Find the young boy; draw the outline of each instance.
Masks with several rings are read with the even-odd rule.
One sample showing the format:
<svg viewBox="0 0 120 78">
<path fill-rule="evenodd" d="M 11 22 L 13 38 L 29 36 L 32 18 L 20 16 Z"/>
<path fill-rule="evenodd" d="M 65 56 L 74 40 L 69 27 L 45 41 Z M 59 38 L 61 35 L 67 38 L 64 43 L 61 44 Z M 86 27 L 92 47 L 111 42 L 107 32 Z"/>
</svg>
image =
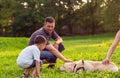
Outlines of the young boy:
<svg viewBox="0 0 120 78">
<path fill-rule="evenodd" d="M 34 40 L 34 45 L 29 46 L 22 50 L 22 51 L 19 55 L 17 59 L 17 63 L 19 67 L 26 69 L 25 70 L 22 76 L 20 77 L 23 78 L 28 77 L 30 74 L 31 73 L 29 73 L 32 68 L 33 68 L 32 75 L 31 75 L 32 77 L 32 78 L 36 77 L 34 78 L 41 78 L 40 75 L 40 67 L 41 63 L 40 56 L 40 51 L 41 51 L 45 48 L 46 42 L 46 40 L 44 36 L 40 35 L 36 36 L 36 38 Z"/>
</svg>

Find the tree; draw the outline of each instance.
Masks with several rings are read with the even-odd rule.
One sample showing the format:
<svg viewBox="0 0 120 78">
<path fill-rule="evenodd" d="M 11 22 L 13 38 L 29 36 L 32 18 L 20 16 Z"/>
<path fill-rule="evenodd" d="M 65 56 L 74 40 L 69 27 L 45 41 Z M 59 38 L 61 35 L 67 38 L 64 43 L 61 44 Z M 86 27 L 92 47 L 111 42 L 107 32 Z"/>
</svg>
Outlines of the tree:
<svg viewBox="0 0 120 78">
<path fill-rule="evenodd" d="M 11 26 L 9 25 L 9 21 L 10 19 L 16 11 L 16 7 L 18 6 L 17 2 L 14 0 L 0 0 L 0 28 L 1 32 L 0 36 L 3 32 L 4 33 L 8 32 L 8 30 L 11 30 Z M 6 35 L 5 33 L 4 35 Z"/>
<path fill-rule="evenodd" d="M 107 4 L 104 16 L 105 22 L 105 26 L 104 26 L 107 31 L 113 31 L 111 32 L 116 31 L 117 31 L 120 27 L 118 19 L 118 15 L 120 14 L 120 5 L 119 7 L 120 3 L 120 0 L 108 0 L 107 3 Z"/>
<path fill-rule="evenodd" d="M 17 11 L 15 15 L 14 16 L 15 20 L 14 18 L 13 27 L 13 35 L 16 36 L 26 36 L 26 37 L 30 36 L 32 32 L 33 32 L 37 29 L 41 27 L 40 25 L 42 25 L 43 19 L 42 13 L 43 14 L 40 9 L 41 9 L 42 5 L 41 5 L 43 1 L 37 0 L 19 0 L 19 4 L 20 3 L 22 7 L 19 8 L 20 11 Z"/>
<path fill-rule="evenodd" d="M 72 1 L 74 0 L 48 0 L 42 1 L 38 0 L 34 1 L 36 0 L 28 0 L 30 1 L 24 0 L 19 0 L 20 3 L 27 3 L 27 8 L 21 9 L 21 11 L 16 13 L 15 18 L 13 25 L 13 31 L 15 32 L 13 32 L 16 36 L 19 35 L 20 37 L 20 34 L 27 34 L 24 36 L 29 36 L 31 33 L 32 32 L 39 28 L 40 27 L 39 24 L 41 25 L 43 21 L 43 17 L 44 18 L 47 16 L 53 16 L 56 20 L 56 30 L 58 30 L 58 32 L 60 35 L 62 31 L 61 31 L 63 26 L 66 25 L 70 26 L 69 27 L 70 32 L 72 28 L 70 27 L 73 25 L 72 22 L 73 17 L 71 17 L 74 12 L 75 12 L 74 9 L 74 4 L 78 4 L 78 2 L 77 2 L 78 0 Z M 69 21 L 64 20 L 66 19 Z M 25 30 L 27 29 L 28 31 Z"/>
<path fill-rule="evenodd" d="M 55 28 L 60 35 L 67 34 L 63 31 L 67 31 L 69 32 L 66 32 L 71 35 L 72 33 L 73 35 L 77 33 L 78 34 L 82 32 L 84 33 L 91 34 L 96 34 L 94 33 L 104 31 L 104 27 L 107 29 L 105 30 L 110 30 L 110 27 L 112 27 L 116 29 L 118 29 L 118 25 L 117 16 L 119 13 L 119 9 L 120 7 L 118 6 L 120 3 L 118 0 L 85 0 L 88 2 L 84 2 L 83 0 L 5 0 L 0 2 L 0 17 L 1 17 L 0 21 L 1 21 L 0 25 L 1 27 L 6 26 L 6 30 L 7 29 L 8 21 L 9 16 L 13 18 L 12 20 L 13 24 L 12 23 L 12 28 L 13 32 L 14 36 L 30 36 L 34 31 L 38 29 L 43 25 L 44 19 L 45 17 L 50 16 L 54 17 L 56 20 L 56 28 Z M 3 19 L 4 17 L 5 19 L 6 22 L 3 22 Z M 3 1 L 7 1 L 8 4 L 3 4 L 6 3 Z M 8 13 L 6 16 L 4 13 L 4 12 Z M 112 14 L 111 11 L 114 11 Z M 67 27 L 66 29 L 64 28 Z M 11 1 L 11 3 L 9 2 Z M 9 8 L 7 8 L 8 6 Z M 10 12 L 9 11 L 10 8 Z M 105 26 L 104 24 L 105 22 Z M 4 5 L 4 8 L 3 6 Z M 115 19 L 112 19 L 113 18 Z"/>
<path fill-rule="evenodd" d="M 88 32 L 86 33 L 95 34 L 97 32 L 99 28 L 102 28 L 101 20 L 102 21 L 104 20 L 101 18 L 103 10 L 103 7 L 100 6 L 103 4 L 103 0 L 87 0 L 87 2 L 87 3 L 83 5 L 85 6 L 82 6 L 81 10 L 80 8 L 81 12 L 80 10 L 81 16 L 81 22 L 80 26 Z"/>
</svg>

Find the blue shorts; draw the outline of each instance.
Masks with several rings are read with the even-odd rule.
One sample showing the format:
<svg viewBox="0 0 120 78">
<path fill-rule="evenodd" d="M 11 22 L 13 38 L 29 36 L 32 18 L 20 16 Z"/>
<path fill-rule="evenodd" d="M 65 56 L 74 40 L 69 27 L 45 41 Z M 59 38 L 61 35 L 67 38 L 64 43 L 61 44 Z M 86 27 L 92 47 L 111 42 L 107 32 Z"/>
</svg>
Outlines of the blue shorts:
<svg viewBox="0 0 120 78">
<path fill-rule="evenodd" d="M 27 68 L 32 68 L 36 66 L 36 60 L 33 60 L 33 63 Z M 41 60 L 40 61 L 40 65 L 42 68 L 42 64 L 43 64 Z"/>
</svg>

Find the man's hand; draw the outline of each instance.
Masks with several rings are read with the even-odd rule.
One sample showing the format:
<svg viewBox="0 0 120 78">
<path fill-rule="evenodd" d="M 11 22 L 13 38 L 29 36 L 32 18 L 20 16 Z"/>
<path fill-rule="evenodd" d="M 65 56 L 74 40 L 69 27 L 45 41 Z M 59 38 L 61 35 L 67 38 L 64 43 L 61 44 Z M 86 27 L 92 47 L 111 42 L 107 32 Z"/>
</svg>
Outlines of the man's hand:
<svg viewBox="0 0 120 78">
<path fill-rule="evenodd" d="M 54 43 L 53 47 L 54 45 L 54 49 L 55 47 L 58 51 L 59 44 L 58 43 Z"/>
<path fill-rule="evenodd" d="M 69 59 L 65 59 L 64 62 L 73 62 L 73 61 Z"/>
<path fill-rule="evenodd" d="M 62 38 L 60 37 L 59 37 L 55 40 L 55 44 L 59 44 L 63 42 Z"/>
<path fill-rule="evenodd" d="M 101 62 L 104 64 L 109 64 L 110 62 L 111 61 L 107 58 Z"/>
</svg>

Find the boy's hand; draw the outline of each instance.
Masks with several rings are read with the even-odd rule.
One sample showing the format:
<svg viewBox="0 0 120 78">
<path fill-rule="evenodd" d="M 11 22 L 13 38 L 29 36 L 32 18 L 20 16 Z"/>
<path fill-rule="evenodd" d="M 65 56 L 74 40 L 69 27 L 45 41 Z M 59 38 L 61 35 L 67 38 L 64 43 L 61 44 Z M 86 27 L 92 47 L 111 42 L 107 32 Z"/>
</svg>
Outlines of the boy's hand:
<svg viewBox="0 0 120 78">
<path fill-rule="evenodd" d="M 41 78 L 41 76 L 39 75 L 37 75 L 36 78 Z"/>
<path fill-rule="evenodd" d="M 36 74 L 36 78 L 41 78 L 41 75 L 40 74 Z"/>
<path fill-rule="evenodd" d="M 41 76 L 35 76 L 37 77 L 33 76 L 31 77 L 34 78 L 41 78 Z"/>
<path fill-rule="evenodd" d="M 38 77 L 38 75 L 36 76 L 32 76 L 32 78 L 41 78 L 40 74 Z"/>
</svg>

